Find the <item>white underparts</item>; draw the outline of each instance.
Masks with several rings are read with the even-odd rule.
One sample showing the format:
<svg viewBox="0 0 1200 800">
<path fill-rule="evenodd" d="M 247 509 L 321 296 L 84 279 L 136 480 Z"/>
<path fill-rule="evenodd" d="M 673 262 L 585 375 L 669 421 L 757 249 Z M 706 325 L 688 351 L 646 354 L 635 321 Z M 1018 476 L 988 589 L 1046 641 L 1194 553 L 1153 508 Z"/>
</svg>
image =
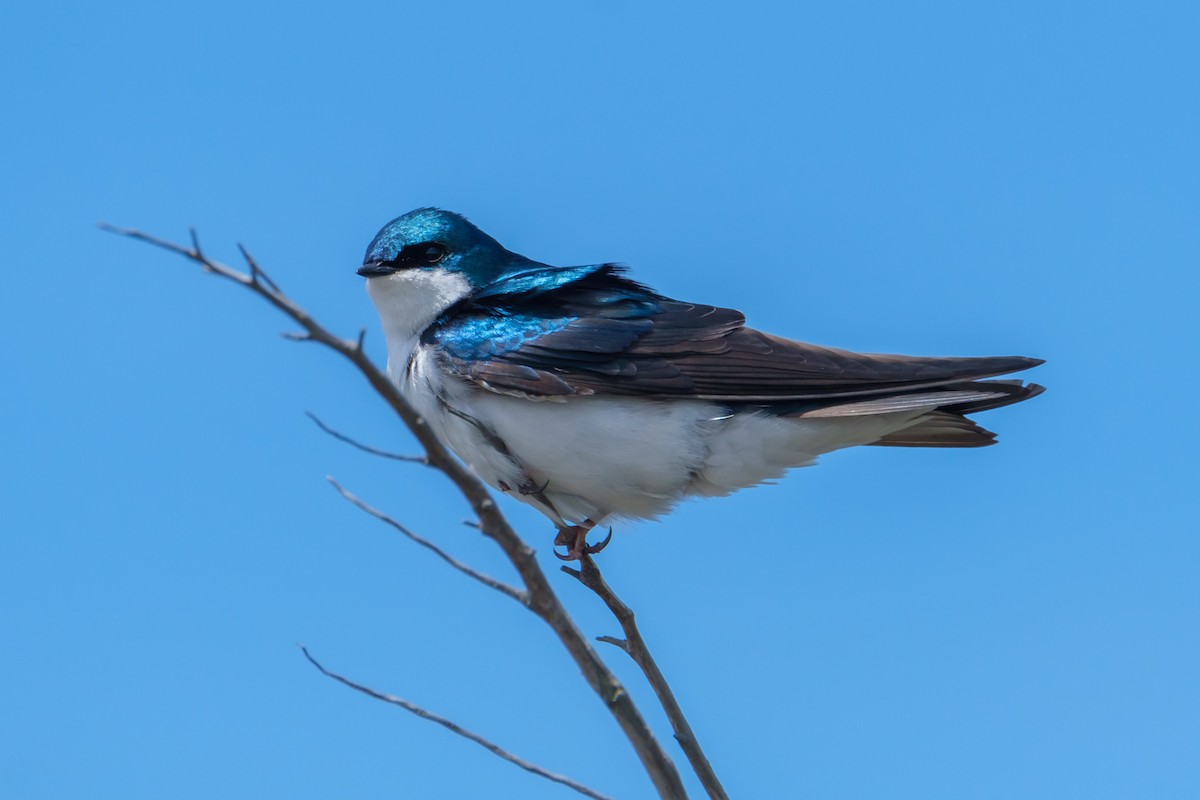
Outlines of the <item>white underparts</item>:
<svg viewBox="0 0 1200 800">
<path fill-rule="evenodd" d="M 426 417 L 440 437 L 487 482 L 536 507 L 560 525 L 609 517 L 654 518 L 689 496 L 721 496 L 783 476 L 788 468 L 813 464 L 819 455 L 846 447 L 865 444 L 912 424 L 923 412 L 826 419 L 788 419 L 762 412 L 729 413 L 724 406 L 702 401 L 656 401 L 590 396 L 549 403 L 493 393 L 439 372 L 433 352 L 419 347 L 400 382 L 406 395 Z M 536 496 L 519 491 L 545 486 Z"/>
</svg>

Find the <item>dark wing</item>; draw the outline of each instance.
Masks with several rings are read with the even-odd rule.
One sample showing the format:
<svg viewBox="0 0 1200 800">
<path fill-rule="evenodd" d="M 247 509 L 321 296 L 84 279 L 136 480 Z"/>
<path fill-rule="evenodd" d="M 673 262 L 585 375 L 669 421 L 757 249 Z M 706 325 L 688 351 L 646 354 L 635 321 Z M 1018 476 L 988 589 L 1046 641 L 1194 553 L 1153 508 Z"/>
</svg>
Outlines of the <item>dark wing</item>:
<svg viewBox="0 0 1200 800">
<path fill-rule="evenodd" d="M 904 392 L 1014 372 L 1040 364 L 1040 360 L 1021 357 L 947 358 L 860 354 L 780 338 L 745 327 L 743 314 L 733 310 L 681 302 L 632 291 L 611 302 L 594 303 L 586 292 L 606 291 L 605 299 L 613 298 L 613 288 L 600 286 L 599 280 L 624 281 L 614 272 L 589 276 L 591 287 L 572 284 L 543 296 L 507 298 L 507 305 L 467 306 L 441 321 L 425 335 L 425 341 L 437 343 L 444 368 L 495 392 L 547 397 L 583 395 L 635 396 L 651 398 L 691 398 L 732 402 L 813 401 Z"/>
</svg>

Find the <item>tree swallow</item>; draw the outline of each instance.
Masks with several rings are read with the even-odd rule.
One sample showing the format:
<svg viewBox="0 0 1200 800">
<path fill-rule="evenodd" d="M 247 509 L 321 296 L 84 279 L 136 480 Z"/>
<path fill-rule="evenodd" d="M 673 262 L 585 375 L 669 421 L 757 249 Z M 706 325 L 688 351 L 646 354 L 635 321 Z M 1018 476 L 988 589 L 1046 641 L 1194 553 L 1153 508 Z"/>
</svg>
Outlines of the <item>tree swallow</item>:
<svg viewBox="0 0 1200 800">
<path fill-rule="evenodd" d="M 852 446 L 973 447 L 994 444 L 996 437 L 966 415 L 1019 402 L 1043 392 L 1040 386 L 1012 380 L 980 380 L 1037 366 L 1040 359 L 1013 356 L 960 358 L 862 354 L 794 341 L 746 328 L 744 315 L 734 310 L 670 299 L 627 277 L 623 268 L 611 263 L 563 267 L 544 264 L 509 251 L 460 214 L 424 207 L 390 221 L 370 243 L 361 269 L 386 334 L 389 377 L 436 434 L 487 483 L 537 508 L 555 523 L 568 560 L 604 547 L 586 544 L 589 530 L 609 518 L 655 518 L 689 496 L 721 496 L 780 477 L 791 467 L 811 465 L 822 454 Z"/>
</svg>

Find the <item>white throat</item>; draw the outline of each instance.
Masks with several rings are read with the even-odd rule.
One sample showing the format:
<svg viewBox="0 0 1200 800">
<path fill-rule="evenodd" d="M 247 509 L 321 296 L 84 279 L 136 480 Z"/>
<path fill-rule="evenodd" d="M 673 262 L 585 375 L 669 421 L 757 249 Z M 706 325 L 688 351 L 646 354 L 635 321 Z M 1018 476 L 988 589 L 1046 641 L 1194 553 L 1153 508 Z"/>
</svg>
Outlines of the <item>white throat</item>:
<svg viewBox="0 0 1200 800">
<path fill-rule="evenodd" d="M 371 278 L 367 282 L 367 290 L 380 316 L 388 348 L 389 371 L 403 370 L 421 333 L 444 311 L 470 293 L 471 285 L 461 274 L 440 270 L 408 269 L 385 276 Z"/>
<path fill-rule="evenodd" d="M 372 278 L 367 281 L 367 290 L 380 316 L 386 337 L 390 343 L 394 340 L 405 341 L 415 338 L 424 330 L 444 311 L 470 293 L 470 283 L 460 274 L 441 270 L 407 269 L 385 276 Z"/>
</svg>

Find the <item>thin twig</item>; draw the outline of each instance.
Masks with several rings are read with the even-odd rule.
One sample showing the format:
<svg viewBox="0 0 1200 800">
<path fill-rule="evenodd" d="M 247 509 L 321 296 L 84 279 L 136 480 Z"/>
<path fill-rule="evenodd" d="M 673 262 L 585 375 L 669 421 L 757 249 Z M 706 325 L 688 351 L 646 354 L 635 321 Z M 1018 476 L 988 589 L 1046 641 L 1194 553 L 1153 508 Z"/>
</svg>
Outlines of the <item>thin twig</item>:
<svg viewBox="0 0 1200 800">
<path fill-rule="evenodd" d="M 276 283 L 261 268 L 245 246 L 238 242 L 239 251 L 246 262 L 251 272 L 251 280 L 264 282 L 270 290 L 277 294 L 282 294 L 282 291 Z"/>
<path fill-rule="evenodd" d="M 642 670 L 654 691 L 672 726 L 675 737 L 709 796 L 715 800 L 728 800 L 728 795 L 716 775 L 675 697 L 669 684 L 659 668 L 639 630 L 633 610 L 619 598 L 607 583 L 593 558 L 585 552 L 582 556 L 580 570 L 562 566 L 563 571 L 575 578 L 601 598 L 619 622 L 625 635 L 624 640 L 602 635 L 598 640 L 615 646 L 626 652 Z"/>
<path fill-rule="evenodd" d="M 194 236 L 192 249 L 142 232 L 101 223 L 99 228 L 159 247 L 200 264 L 204 269 L 252 291 L 300 325 L 305 332 L 299 338 L 324 345 L 349 360 L 408 427 L 426 452 L 428 464 L 446 475 L 467 500 L 479 520 L 482 531 L 500 547 L 522 578 L 529 600 L 528 607 L 552 628 L 591 688 L 608 709 L 635 750 L 661 798 L 687 798 L 678 769 L 658 741 L 631 697 L 594 649 L 561 602 L 535 556 L 535 551 L 519 536 L 497 506 L 486 485 L 449 453 L 424 420 L 407 402 L 383 372 L 376 368 L 356 341 L 348 341 L 332 334 L 287 296 L 262 282 L 275 286 L 255 263 L 252 276 L 210 259 L 202 253 Z"/>
<path fill-rule="evenodd" d="M 629 652 L 629 646 L 627 640 L 622 639 L 606 635 L 596 636 L 596 640 L 602 642 L 610 644 L 619 648 L 627 653 Z"/>
<path fill-rule="evenodd" d="M 305 411 L 306 415 L 324 432 L 336 439 L 370 454 L 394 460 L 425 465 L 429 466 L 427 459 L 422 456 L 399 454 L 375 448 L 364 444 L 330 427 L 312 412 Z"/>
<path fill-rule="evenodd" d="M 343 487 L 332 476 L 327 476 L 327 480 L 342 497 L 363 511 L 390 526 L 417 544 L 431 551 L 456 570 L 526 606 L 530 605 L 527 593 L 478 571 L 454 558 L 432 542 L 419 535 L 386 514 L 366 503 Z"/>
<path fill-rule="evenodd" d="M 353 681 L 324 667 L 309 651 L 305 646 L 300 645 L 301 652 L 311 664 L 324 675 L 348 687 L 378 700 L 398 706 L 424 719 L 442 726 L 454 733 L 480 745 L 501 758 L 523 769 L 554 782 L 564 785 L 594 800 L 611 800 L 607 797 L 571 779 L 543 768 L 509 752 L 482 736 L 460 726 L 452 721 L 440 716 L 397 696 L 381 692 Z"/>
</svg>

